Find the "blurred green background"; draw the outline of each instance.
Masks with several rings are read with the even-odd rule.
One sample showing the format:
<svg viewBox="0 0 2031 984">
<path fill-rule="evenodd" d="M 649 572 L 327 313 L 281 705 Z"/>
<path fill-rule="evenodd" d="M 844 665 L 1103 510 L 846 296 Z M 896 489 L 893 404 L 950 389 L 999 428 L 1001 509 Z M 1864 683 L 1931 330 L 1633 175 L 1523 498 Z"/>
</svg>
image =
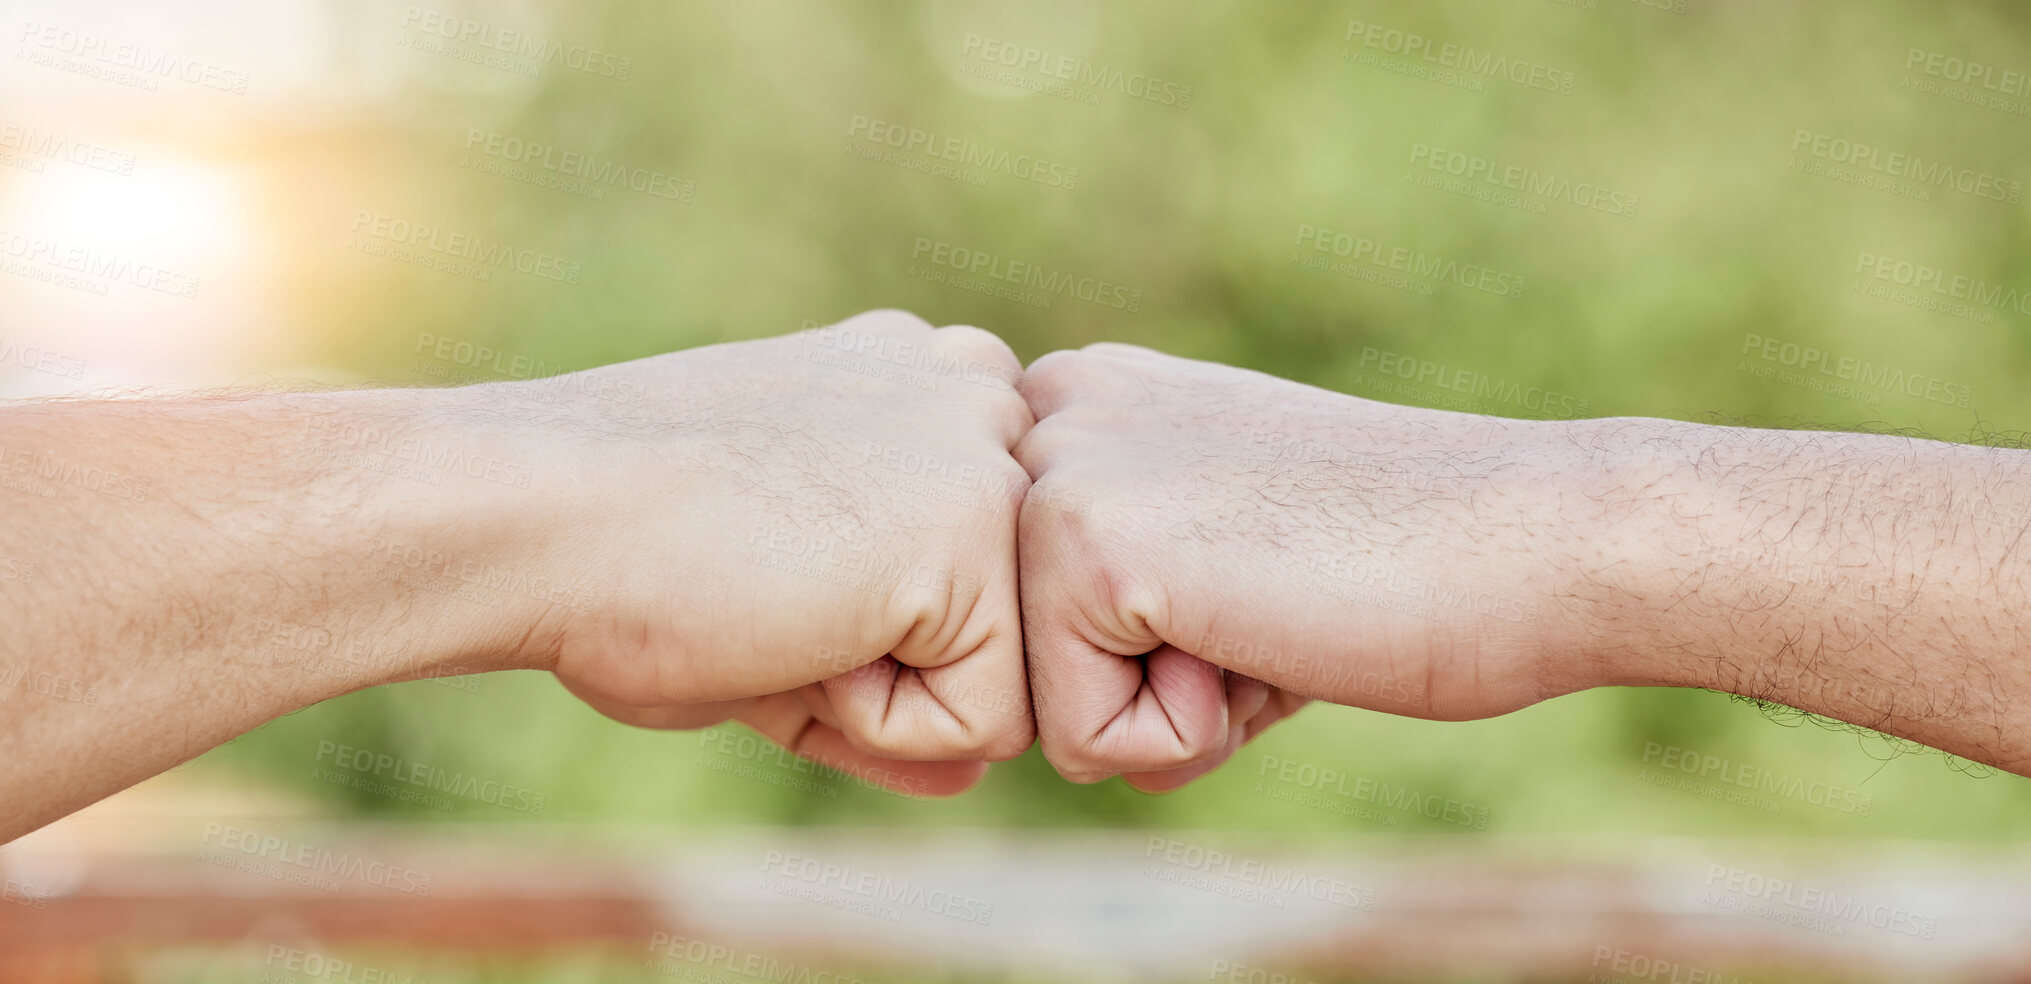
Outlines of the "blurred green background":
<svg viewBox="0 0 2031 984">
<path fill-rule="evenodd" d="M 1133 342 L 1388 401 L 1518 416 L 1650 416 L 2007 439 L 2030 424 L 2031 306 L 1973 300 L 1944 311 L 1923 288 L 1897 297 L 1867 257 L 1885 257 L 2015 290 L 2031 290 L 2031 99 L 2000 73 L 2031 71 L 2031 8 L 2019 3 L 1579 2 L 843 4 L 697 0 L 693 2 L 413 6 L 389 2 L 315 5 L 315 72 L 299 102 L 188 131 L 242 171 L 275 250 L 263 259 L 274 327 L 246 338 L 247 364 L 330 381 L 429 385 L 515 374 L 436 357 L 425 337 L 455 339 L 555 372 L 820 325 L 878 306 L 995 330 L 1024 358 L 1102 340 Z M 1783 835 L 1845 840 L 2017 841 L 2030 829 L 2031 781 L 1712 693 L 1616 690 L 1568 696 L 1498 720 L 1447 725 L 1317 705 L 1256 741 L 1222 771 L 1167 797 L 1062 783 L 1034 751 L 958 799 L 919 803 L 764 756 L 728 755 L 719 734 L 646 733 L 607 722 L 541 675 L 514 673 L 362 691 L 285 717 L 198 760 L 191 777 L 267 785 L 349 815 L 433 822 L 530 823 L 534 812 L 454 798 L 447 810 L 352 790 L 315 777 L 321 742 L 388 752 L 539 793 L 542 820 L 658 824 L 681 830 L 787 825 L 867 827 L 1174 827 L 1356 839 L 1407 833 L 1616 839 Z M 364 211 L 544 252 L 578 265 L 575 284 L 499 270 L 483 281 L 361 253 L 354 225 Z M 1123 287 L 1134 310 L 1056 293 L 1040 304 L 957 285 L 923 253 L 939 242 Z M 1286 760 L 1477 808 L 1481 827 L 1365 799 L 1357 816 L 1279 799 L 1274 767 Z M 502 171 L 508 147 L 535 143 L 658 176 L 679 194 L 546 187 Z M 1659 781 L 1685 753 L 1777 779 L 1748 803 Z M 442 37 L 453 21 L 604 53 L 586 70 Z M 1985 105 L 1952 93 L 1948 58 L 1996 66 Z M 1438 161 L 1477 159 L 1551 195 L 1432 170 Z M 1438 371 L 1479 381 L 1465 393 L 1428 382 Z M 1812 801 L 1827 785 L 1846 791 L 1834 807 Z"/>
<path fill-rule="evenodd" d="M 1862 252 L 2031 290 L 2030 207 L 1908 178 L 1894 191 L 1806 170 L 1840 166 L 1797 135 L 1863 143 L 2007 182 L 2031 180 L 2031 119 L 1916 89 L 1910 48 L 2025 69 L 2031 12 L 2019 5 L 1693 3 L 1679 13 L 1625 1 L 1391 5 L 1075 3 L 815 6 L 733 2 L 586 6 L 547 11 L 546 35 L 632 59 L 628 80 L 550 67 L 536 80 L 417 51 L 395 97 L 342 124 L 308 118 L 283 152 L 320 162 L 321 198 L 491 236 L 583 262 L 577 285 L 509 274 L 484 283 L 344 253 L 330 220 L 306 238 L 289 331 L 277 356 L 348 367 L 364 379 L 426 382 L 447 363 L 416 354 L 419 332 L 467 341 L 559 368 L 582 368 L 710 342 L 767 336 L 885 306 L 998 331 L 1024 358 L 1100 340 L 1129 341 L 1390 401 L 1521 416 L 1543 416 L 1504 388 L 1561 393 L 1565 412 L 1918 430 L 1947 439 L 2026 426 L 2027 315 L 1990 306 L 1990 323 L 1858 293 Z M 953 802 L 915 803 L 840 780 L 823 796 L 714 771 L 698 736 L 629 731 L 588 711 L 544 677 L 486 676 L 476 694 L 429 681 L 357 694 L 294 715 L 215 753 L 202 767 L 245 770 L 367 812 L 514 822 L 517 812 L 470 805 L 440 812 L 306 780 L 319 740 L 388 750 L 547 793 L 546 816 L 681 824 L 1144 825 L 1331 832 L 1793 834 L 1863 838 L 2012 838 L 2024 832 L 2031 785 L 1844 730 L 1822 730 L 1713 693 L 1610 691 L 1569 696 L 1499 720 L 1447 725 L 1319 706 L 1267 734 L 1223 771 L 1168 797 L 1062 784 L 1033 752 Z M 1265 753 L 1486 807 L 1486 831 L 1386 808 L 1395 826 L 1282 803 L 1257 791 Z M 610 189 L 603 201 L 473 170 L 472 130 L 550 145 L 693 182 L 689 203 Z M 923 279 L 918 239 L 962 246 L 1140 290 L 1137 312 L 1054 294 L 1046 308 Z M 1539 195 L 1543 214 L 1407 181 L 1421 144 L 1635 197 L 1629 215 Z M 1664 761 L 1650 742 L 1868 796 L 1867 816 L 1777 795 L 1777 811 L 1645 782 Z M 1312 229 L 1521 280 L 1520 297 L 1476 288 L 1473 273 L 1376 281 L 1307 265 L 1308 257 L 1386 273 L 1363 257 L 1318 251 Z M 1557 92 L 1499 75 L 1435 81 L 1361 61 L 1365 55 L 1432 66 L 1368 24 L 1532 66 Z M 1927 399 L 1882 383 L 1831 393 L 1758 373 L 1833 379 L 1753 334 L 1942 384 Z M 1487 376 L 1483 399 L 1379 371 L 1385 353 Z M 867 139 L 890 133 L 865 119 L 971 144 L 977 167 Z M 406 37 L 405 6 L 342 10 L 367 47 Z M 1000 62 L 996 41 L 1072 67 L 1073 80 Z M 1077 169 L 1072 188 L 1017 177 L 1021 157 Z M 1135 76 L 1167 84 L 1137 99 Z M 313 180 L 283 166 L 285 188 Z"/>
</svg>

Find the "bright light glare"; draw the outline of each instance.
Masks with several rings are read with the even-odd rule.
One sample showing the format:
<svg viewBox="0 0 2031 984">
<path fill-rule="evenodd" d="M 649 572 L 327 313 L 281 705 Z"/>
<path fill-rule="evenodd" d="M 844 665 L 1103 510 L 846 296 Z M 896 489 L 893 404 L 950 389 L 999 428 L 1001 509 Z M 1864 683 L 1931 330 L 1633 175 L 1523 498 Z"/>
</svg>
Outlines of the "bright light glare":
<svg viewBox="0 0 2031 984">
<path fill-rule="evenodd" d="M 21 188 L 10 212 L 21 231 L 71 246 L 187 269 L 243 258 L 249 232 L 244 206 L 230 173 L 213 165 L 144 150 L 131 176 L 75 167 L 53 168 L 30 188 Z"/>
</svg>

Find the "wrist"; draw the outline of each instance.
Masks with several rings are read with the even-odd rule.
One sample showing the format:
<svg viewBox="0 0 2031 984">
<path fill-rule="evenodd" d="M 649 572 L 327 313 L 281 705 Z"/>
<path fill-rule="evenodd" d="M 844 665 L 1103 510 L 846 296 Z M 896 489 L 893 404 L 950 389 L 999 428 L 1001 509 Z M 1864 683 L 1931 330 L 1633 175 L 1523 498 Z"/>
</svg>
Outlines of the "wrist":
<svg viewBox="0 0 2031 984">
<path fill-rule="evenodd" d="M 1701 485 L 1694 432 L 1703 425 L 1653 418 L 1599 418 L 1560 423 L 1558 441 L 1566 450 L 1559 473 L 1549 483 L 1556 506 L 1549 512 L 1565 532 L 1555 583 L 1560 617 L 1547 635 L 1545 679 L 1562 693 L 1607 686 L 1706 687 L 1707 662 L 1689 657 L 1680 627 L 1689 615 L 1674 599 L 1683 599 L 1687 580 L 1704 575 L 1700 520 L 1719 500 Z"/>
<path fill-rule="evenodd" d="M 513 431 L 524 416 L 503 405 L 502 386 L 443 389 L 357 391 L 312 397 L 300 431 L 303 455 L 327 466 L 312 520 L 324 534 L 320 551 L 345 590 L 357 593 L 360 617 L 355 636 L 336 647 L 342 653 L 368 653 L 348 683 L 355 687 L 445 675 L 549 667 L 559 609 L 582 610 L 587 600 L 575 580 L 552 569 L 547 557 L 559 503 L 542 500 L 546 467 L 536 445 Z"/>
</svg>

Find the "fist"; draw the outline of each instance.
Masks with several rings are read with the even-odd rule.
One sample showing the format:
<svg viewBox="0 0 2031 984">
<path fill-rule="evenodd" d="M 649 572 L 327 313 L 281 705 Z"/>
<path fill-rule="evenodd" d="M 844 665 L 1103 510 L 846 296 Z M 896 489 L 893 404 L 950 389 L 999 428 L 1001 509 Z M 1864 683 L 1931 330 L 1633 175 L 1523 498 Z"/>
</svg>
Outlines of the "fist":
<svg viewBox="0 0 2031 984">
<path fill-rule="evenodd" d="M 1029 480 L 1009 452 L 1033 421 L 1015 386 L 1021 365 L 998 338 L 972 327 L 935 328 L 908 314 L 880 310 L 798 335 L 702 348 L 590 371 L 572 391 L 644 394 L 639 401 L 577 400 L 539 410 L 545 435 L 531 454 L 555 461 L 543 474 L 569 477 L 535 491 L 549 517 L 548 571 L 561 571 L 592 603 L 548 612 L 532 635 L 548 652 L 548 664 L 567 688 L 612 718 L 647 727 L 694 728 L 735 717 L 799 754 L 907 792 L 941 794 L 968 788 L 991 761 L 1018 756 L 1034 741 L 1017 609 L 1016 522 Z"/>
<path fill-rule="evenodd" d="M 1427 718 L 1464 719 L 1505 713 L 1556 692 L 1539 670 L 1554 609 L 1546 568 L 1557 549 L 1555 476 L 1573 453 L 1546 424 L 1379 404 L 1249 371 L 1104 343 L 1044 357 L 1031 366 L 1021 385 L 1037 422 L 1015 452 L 1034 481 L 1019 524 L 1023 614 L 1040 740 L 1047 758 L 1070 780 L 1094 781 L 1118 774 L 1147 791 L 1171 788 L 1212 769 L 1249 738 L 1312 698 Z"/>
</svg>

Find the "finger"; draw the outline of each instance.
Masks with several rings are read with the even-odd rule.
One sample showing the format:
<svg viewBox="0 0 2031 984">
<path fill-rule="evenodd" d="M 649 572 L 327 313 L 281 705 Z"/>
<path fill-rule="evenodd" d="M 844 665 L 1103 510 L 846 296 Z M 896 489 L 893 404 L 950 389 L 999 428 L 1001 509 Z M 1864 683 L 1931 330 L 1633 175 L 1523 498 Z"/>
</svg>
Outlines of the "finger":
<svg viewBox="0 0 2031 984">
<path fill-rule="evenodd" d="M 935 330 L 927 321 L 911 312 L 898 309 L 872 309 L 846 318 L 829 326 L 830 331 L 850 330 L 874 334 L 896 336 L 928 334 Z"/>
<path fill-rule="evenodd" d="M 1006 343 L 991 332 L 969 325 L 955 325 L 936 329 L 931 342 L 939 354 L 931 362 L 936 371 L 960 384 L 957 391 L 971 394 L 986 401 L 988 408 L 986 419 L 994 426 L 997 438 L 1004 449 L 1012 448 L 1034 423 L 1034 418 L 1018 390 L 1023 365 Z"/>
<path fill-rule="evenodd" d="M 1156 794 L 1169 792 L 1182 787 L 1215 770 L 1225 763 L 1246 740 L 1243 734 L 1244 723 L 1236 722 L 1230 726 L 1228 736 L 1218 751 L 1201 762 L 1176 768 L 1146 772 L 1123 772 L 1123 782 L 1142 792 Z"/>
<path fill-rule="evenodd" d="M 1312 702 L 1311 698 L 1272 688 L 1266 705 L 1246 723 L 1245 740 L 1252 740 L 1270 726 L 1294 715 Z"/>
<path fill-rule="evenodd" d="M 964 358 L 960 360 L 943 364 L 948 371 L 972 369 L 978 372 L 990 373 L 1009 384 L 1011 390 L 1022 374 L 1022 364 L 1011 348 L 996 334 L 975 326 L 961 324 L 934 329 L 936 343 L 954 350 Z"/>
<path fill-rule="evenodd" d="M 1231 670 L 1225 672 L 1229 722 L 1244 722 L 1250 719 L 1269 702 L 1272 687 L 1260 680 Z"/>
<path fill-rule="evenodd" d="M 1034 483 L 1039 483 L 1070 455 L 1084 446 L 1075 429 L 1061 425 L 1064 418 L 1051 418 L 1042 421 L 1030 428 L 1012 448 L 1011 455 Z"/>
<path fill-rule="evenodd" d="M 814 718 L 822 723 L 838 729 L 841 724 L 835 709 L 821 682 L 810 684 L 797 688 L 794 692 Z"/>
<path fill-rule="evenodd" d="M 1035 418 L 1040 422 L 1068 406 L 1094 395 L 1106 393 L 1111 382 L 1117 382 L 1122 370 L 1119 366 L 1077 351 L 1063 350 L 1047 354 L 1034 361 L 1021 376 L 1020 389 Z"/>
<path fill-rule="evenodd" d="M 1025 502 L 1019 524 L 1024 634 L 1039 737 L 1047 760 L 1069 781 L 1093 783 L 1123 772 L 1157 771 L 1185 766 L 1219 750 L 1226 736 L 1225 685 L 1219 668 L 1165 643 L 1151 625 L 1164 621 L 1165 602 L 1149 583 L 1106 556 L 1117 529 L 1100 521 L 1094 508 L 1060 509 L 1041 503 L 1035 493 L 1054 479 L 1047 475 Z"/>
<path fill-rule="evenodd" d="M 840 730 L 817 720 L 799 699 L 785 693 L 760 699 L 739 718 L 742 722 L 789 751 L 855 778 L 901 794 L 913 796 L 950 796 L 971 788 L 984 776 L 987 766 L 981 762 L 940 761 L 936 762 L 905 761 L 869 753 L 854 747 Z"/>
<path fill-rule="evenodd" d="M 1095 342 L 1085 346 L 1078 351 L 1094 355 L 1149 364 L 1174 364 L 1186 361 L 1180 357 L 1142 346 L 1116 342 Z"/>
<path fill-rule="evenodd" d="M 1225 674 L 1228 733 L 1226 741 L 1218 753 L 1192 764 L 1168 770 L 1123 774 L 1124 781 L 1138 790 L 1149 793 L 1163 793 L 1179 788 L 1224 765 L 1248 738 L 1247 728 L 1251 720 L 1268 703 L 1271 687 L 1251 677 L 1229 671 Z"/>
<path fill-rule="evenodd" d="M 1065 626 L 1039 626 L 1031 643 L 1031 679 L 1037 705 L 1037 727 L 1046 757 L 1066 780 L 1093 783 L 1121 773 L 1159 771 L 1187 766 L 1219 753 L 1225 743 L 1227 728 L 1223 687 L 1218 668 L 1166 644 L 1144 655 L 1115 652 L 1097 645 Z"/>
<path fill-rule="evenodd" d="M 932 599 L 937 618 L 921 620 L 881 659 L 822 683 L 844 733 L 857 747 L 874 754 L 907 760 L 1004 760 L 1020 756 L 1034 741 L 1035 729 L 1030 707 L 1016 594 L 1015 515 L 1011 510 L 998 525 L 994 540 L 976 546 L 982 558 L 972 576 L 953 578 L 949 590 Z"/>
<path fill-rule="evenodd" d="M 1227 744 L 1217 756 L 1159 773 L 1129 773 L 1120 779 L 1143 793 L 1169 793 L 1219 768 L 1272 724 L 1298 713 L 1311 699 L 1272 687 L 1249 677 L 1241 677 L 1245 683 L 1238 688 L 1233 686 L 1237 673 L 1229 672 L 1229 690 L 1227 694 Z"/>
</svg>

